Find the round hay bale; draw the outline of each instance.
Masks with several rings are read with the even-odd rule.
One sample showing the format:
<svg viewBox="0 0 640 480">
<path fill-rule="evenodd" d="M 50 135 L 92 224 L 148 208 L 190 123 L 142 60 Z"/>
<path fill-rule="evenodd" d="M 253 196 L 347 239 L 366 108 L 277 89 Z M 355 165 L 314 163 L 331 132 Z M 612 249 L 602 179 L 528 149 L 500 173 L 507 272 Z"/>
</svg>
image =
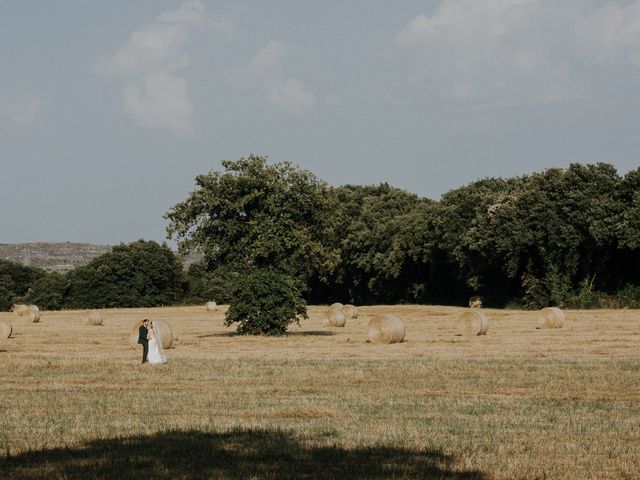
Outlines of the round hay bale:
<svg viewBox="0 0 640 480">
<path fill-rule="evenodd" d="M 556 307 L 548 307 L 541 309 L 539 313 L 540 317 L 540 328 L 562 328 L 564 324 L 565 316 L 564 312 L 560 309 Z"/>
<path fill-rule="evenodd" d="M 326 317 L 325 326 L 338 327 L 344 327 L 346 322 L 346 317 L 342 310 L 332 309 L 327 312 Z"/>
<path fill-rule="evenodd" d="M 136 321 L 132 327 L 129 337 L 129 343 L 133 345 L 137 345 L 138 344 L 139 332 L 139 327 L 143 324 L 143 319 Z"/>
<path fill-rule="evenodd" d="M 15 304 L 13 305 L 12 306 L 12 311 L 18 315 L 23 316 L 29 313 L 31 308 L 27 305 L 23 304 Z"/>
<path fill-rule="evenodd" d="M 357 309 L 358 308 L 353 305 L 349 304 L 347 304 L 342 307 L 342 311 L 345 315 L 345 317 L 349 319 L 356 318 L 358 317 L 358 313 Z"/>
<path fill-rule="evenodd" d="M 13 331 L 12 326 L 9 322 L 4 321 L 0 321 L 0 338 L 7 339 L 11 337 Z"/>
<path fill-rule="evenodd" d="M 385 344 L 398 343 L 403 341 L 405 336 L 405 325 L 403 320 L 398 316 L 394 314 L 381 314 L 376 316 L 369 322 L 368 329 L 368 338 L 371 343 L 376 344 Z"/>
<path fill-rule="evenodd" d="M 209 311 L 216 311 L 218 308 L 217 304 L 215 301 L 211 301 L 206 303 L 206 310 Z"/>
<path fill-rule="evenodd" d="M 486 335 L 489 325 L 488 319 L 481 313 L 477 311 L 467 310 L 457 316 L 457 329 L 459 334 L 471 336 Z"/>
<path fill-rule="evenodd" d="M 160 338 L 162 346 L 165 350 L 172 348 L 174 342 L 174 338 L 172 330 L 168 322 L 164 320 L 154 320 L 155 323 L 158 330 L 158 334 Z"/>
<path fill-rule="evenodd" d="M 30 304 L 28 313 L 24 314 L 23 316 L 30 322 L 34 323 L 38 323 L 40 320 L 40 313 L 39 308 L 35 305 L 31 305 Z"/>
<path fill-rule="evenodd" d="M 88 313 L 87 318 L 87 324 L 93 326 L 99 326 L 103 325 L 103 317 L 100 311 L 94 310 L 92 310 Z"/>
<path fill-rule="evenodd" d="M 477 296 L 471 296 L 469 300 L 469 307 L 472 308 L 481 308 L 482 306 L 482 301 L 481 297 Z"/>
<path fill-rule="evenodd" d="M 332 309 L 342 309 L 344 305 L 341 303 L 337 302 L 330 305 L 331 310 Z"/>
</svg>

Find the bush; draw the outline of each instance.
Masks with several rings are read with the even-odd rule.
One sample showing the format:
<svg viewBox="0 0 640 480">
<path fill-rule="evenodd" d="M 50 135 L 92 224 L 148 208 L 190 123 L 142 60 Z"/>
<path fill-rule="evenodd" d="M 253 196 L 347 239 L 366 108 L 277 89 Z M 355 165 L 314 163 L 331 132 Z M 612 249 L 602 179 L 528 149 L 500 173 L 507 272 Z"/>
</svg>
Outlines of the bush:
<svg viewBox="0 0 640 480">
<path fill-rule="evenodd" d="M 220 304 L 229 303 L 231 286 L 234 276 L 227 267 L 219 267 L 209 272 L 204 262 L 197 262 L 190 265 L 187 273 L 188 289 L 188 293 L 184 300 L 185 304 L 200 304 L 209 301 L 215 301 Z"/>
<path fill-rule="evenodd" d="M 64 303 L 69 287 L 69 281 L 67 275 L 54 272 L 38 279 L 34 282 L 30 292 L 24 297 L 20 303 L 25 303 L 38 305 L 41 309 L 48 310 L 59 310 L 64 307 Z"/>
<path fill-rule="evenodd" d="M 25 266 L 12 262 L 0 260 L 0 311 L 6 311 L 10 310 L 12 304 L 19 298 L 27 294 L 29 289 L 36 280 L 47 275 L 44 270 Z"/>
<path fill-rule="evenodd" d="M 96 258 L 86 265 L 75 269 L 68 274 L 69 288 L 64 304 L 64 308 L 96 308 L 151 307 L 174 304 L 182 301 L 187 286 L 181 263 L 167 245 L 150 241 L 140 240 L 132 243 L 115 246 L 111 252 Z"/>
<path fill-rule="evenodd" d="M 225 325 L 229 326 L 234 323 L 238 323 L 237 332 L 240 334 L 261 335 L 285 335 L 289 324 L 296 322 L 301 318 L 307 318 L 306 307 L 302 294 L 299 281 L 270 267 L 253 270 L 245 275 L 240 275 L 234 282 L 231 294 L 230 307 L 226 314 Z"/>
</svg>

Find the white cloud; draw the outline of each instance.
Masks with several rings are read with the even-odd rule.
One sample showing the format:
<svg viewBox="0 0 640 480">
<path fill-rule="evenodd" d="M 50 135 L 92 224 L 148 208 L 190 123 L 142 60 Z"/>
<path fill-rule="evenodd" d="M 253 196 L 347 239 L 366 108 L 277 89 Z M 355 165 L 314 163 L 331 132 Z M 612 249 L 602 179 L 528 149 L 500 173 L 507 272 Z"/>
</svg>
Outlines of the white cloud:
<svg viewBox="0 0 640 480">
<path fill-rule="evenodd" d="M 640 64 L 640 0 L 626 6 L 587 0 L 443 0 L 433 16 L 421 15 L 409 22 L 396 38 L 397 45 L 415 53 L 417 71 L 413 80 L 462 108 L 496 108 L 507 106 L 574 100 L 589 94 L 591 86 L 588 78 L 582 73 L 597 61 L 606 62 L 627 60 Z"/>
<path fill-rule="evenodd" d="M 209 17 L 201 0 L 186 1 L 177 10 L 161 13 L 152 25 L 143 28 L 133 33 L 128 42 L 113 55 L 99 59 L 95 67 L 95 72 L 105 78 L 121 78 L 124 82 L 122 93 L 125 111 L 142 127 L 167 131 L 182 136 L 189 135 L 192 130 L 192 117 L 193 109 L 189 100 L 187 79 L 178 73 L 189 66 L 189 58 L 184 48 L 193 29 L 212 29 L 225 33 L 232 31 L 232 24 L 227 20 L 214 20 Z"/>
<path fill-rule="evenodd" d="M 248 64 L 236 70 L 234 76 L 244 85 L 254 85 L 257 83 L 262 83 L 267 78 L 281 75 L 281 65 L 288 52 L 288 48 L 283 44 L 277 41 L 273 41 L 266 46 L 262 48 L 256 53 Z"/>
<path fill-rule="evenodd" d="M 126 85 L 123 92 L 126 111 L 133 117 L 137 119 L 141 126 L 152 129 L 165 129 L 183 137 L 191 132 L 191 119 L 193 108 L 188 100 L 186 79 L 168 74 L 164 71 L 145 76 L 143 87 L 132 84 Z"/>
<path fill-rule="evenodd" d="M 276 41 L 272 41 L 265 47 L 260 49 L 252 58 L 248 64 L 230 72 L 231 78 L 239 84 L 246 87 L 255 86 L 263 88 L 267 99 L 281 109 L 296 113 L 313 108 L 316 104 L 316 97 L 314 93 L 306 88 L 302 82 L 297 79 L 284 75 L 282 66 L 289 51 L 288 46 Z"/>
<path fill-rule="evenodd" d="M 39 97 L 31 93 L 14 93 L 8 94 L 0 95 L 0 119 L 16 127 L 23 128 L 33 127 L 37 122 L 41 109 L 41 101 Z"/>
<path fill-rule="evenodd" d="M 301 82 L 293 78 L 288 78 L 283 80 L 270 80 L 265 86 L 266 95 L 269 100 L 279 107 L 295 113 L 304 110 L 309 109 L 315 106 L 316 102 L 315 94 L 307 90 Z"/>
</svg>

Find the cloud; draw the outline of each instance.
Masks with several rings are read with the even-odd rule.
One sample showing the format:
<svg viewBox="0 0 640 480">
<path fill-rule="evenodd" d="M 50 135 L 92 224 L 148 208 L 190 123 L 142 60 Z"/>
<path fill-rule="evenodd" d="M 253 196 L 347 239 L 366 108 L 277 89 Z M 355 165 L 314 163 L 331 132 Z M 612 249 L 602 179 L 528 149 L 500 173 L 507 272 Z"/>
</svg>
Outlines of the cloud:
<svg viewBox="0 0 640 480">
<path fill-rule="evenodd" d="M 288 78 L 283 80 L 270 80 L 265 86 L 266 95 L 269 100 L 280 108 L 289 110 L 293 112 L 309 109 L 315 106 L 316 100 L 314 93 L 307 90 L 301 82 L 293 78 Z"/>
<path fill-rule="evenodd" d="M 597 62 L 626 61 L 640 64 L 640 0 L 625 6 L 588 0 L 443 0 L 433 16 L 420 15 L 411 20 L 397 36 L 395 44 L 413 53 L 417 70 L 412 80 L 426 90 L 462 108 L 479 109 L 575 100 L 590 94 L 592 86 L 586 72 Z"/>
<path fill-rule="evenodd" d="M 188 99 L 186 79 L 170 75 L 165 72 L 159 72 L 145 76 L 143 87 L 132 84 L 126 85 L 123 91 L 124 102 L 126 111 L 144 127 L 151 129 L 165 129 L 181 136 L 189 135 L 193 109 Z"/>
<path fill-rule="evenodd" d="M 15 93 L 0 95 L 0 118 L 11 125 L 20 128 L 29 128 L 34 126 L 37 122 L 41 109 L 41 101 L 39 97 L 31 93 Z"/>
<path fill-rule="evenodd" d="M 185 50 L 189 35 L 195 29 L 210 29 L 229 34 L 233 27 L 229 20 L 215 20 L 209 17 L 201 0 L 194 0 L 183 3 L 177 10 L 165 12 L 159 15 L 153 24 L 134 32 L 127 43 L 115 54 L 99 59 L 95 66 L 95 73 L 104 78 L 118 78 L 123 80 L 122 96 L 125 110 L 141 127 L 168 131 L 181 137 L 191 134 L 193 109 L 189 100 L 187 79 L 179 73 L 189 66 L 189 58 Z"/>
<path fill-rule="evenodd" d="M 257 83 L 261 83 L 268 78 L 281 75 L 281 65 L 288 52 L 288 48 L 283 44 L 273 40 L 271 43 L 261 49 L 256 53 L 248 64 L 235 70 L 235 76 L 243 85 L 248 86 L 254 85 Z"/>
<path fill-rule="evenodd" d="M 316 104 L 316 97 L 314 93 L 306 88 L 302 82 L 295 78 L 286 76 L 283 72 L 283 65 L 289 50 L 287 46 L 277 41 L 272 41 L 267 46 L 260 49 L 245 66 L 236 69 L 230 72 L 230 77 L 241 86 L 250 87 L 259 87 L 263 89 L 267 99 L 281 109 L 296 113 L 313 108 Z"/>
</svg>

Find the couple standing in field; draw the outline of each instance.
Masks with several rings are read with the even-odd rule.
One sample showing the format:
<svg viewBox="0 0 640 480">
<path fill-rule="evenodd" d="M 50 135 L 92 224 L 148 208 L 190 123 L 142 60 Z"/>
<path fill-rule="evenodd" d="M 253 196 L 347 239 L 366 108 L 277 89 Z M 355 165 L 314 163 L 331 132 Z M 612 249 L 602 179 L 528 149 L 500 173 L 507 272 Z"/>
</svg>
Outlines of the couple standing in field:
<svg viewBox="0 0 640 480">
<path fill-rule="evenodd" d="M 151 322 L 145 318 L 139 328 L 139 334 L 138 343 L 143 346 L 143 352 L 142 363 L 159 364 L 167 363 L 167 361 L 159 334 L 159 330 L 155 321 Z"/>
</svg>

